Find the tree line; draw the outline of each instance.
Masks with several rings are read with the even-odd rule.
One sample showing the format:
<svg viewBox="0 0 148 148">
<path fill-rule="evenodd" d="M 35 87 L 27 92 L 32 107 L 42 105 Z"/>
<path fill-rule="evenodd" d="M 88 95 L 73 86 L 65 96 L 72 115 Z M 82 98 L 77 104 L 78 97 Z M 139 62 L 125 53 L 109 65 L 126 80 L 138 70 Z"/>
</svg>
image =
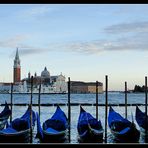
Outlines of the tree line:
<svg viewBox="0 0 148 148">
<path fill-rule="evenodd" d="M 144 86 L 135 85 L 133 92 L 145 92 L 145 86 L 143 85 Z"/>
</svg>

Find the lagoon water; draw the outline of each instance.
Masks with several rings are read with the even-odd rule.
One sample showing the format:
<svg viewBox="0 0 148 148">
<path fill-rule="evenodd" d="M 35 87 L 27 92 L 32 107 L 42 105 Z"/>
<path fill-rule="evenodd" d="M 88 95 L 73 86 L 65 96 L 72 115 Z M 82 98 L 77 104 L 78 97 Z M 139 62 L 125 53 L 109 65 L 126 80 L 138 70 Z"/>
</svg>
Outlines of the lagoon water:
<svg viewBox="0 0 148 148">
<path fill-rule="evenodd" d="M 118 106 L 119 103 L 120 104 L 125 102 L 124 97 L 124 93 L 116 92 L 109 92 L 108 95 L 108 103 L 111 104 L 116 104 L 118 105 L 117 106 L 113 106 L 114 109 L 123 116 L 125 116 L 125 107 L 123 106 Z M 74 144 L 78 144 L 77 135 L 77 123 L 80 110 L 80 106 L 78 105 L 76 106 L 71 106 L 71 143 Z M 41 104 L 47 104 L 47 103 L 51 104 L 55 104 L 62 103 L 67 104 L 68 100 L 68 95 L 66 94 L 45 94 L 41 95 Z M 96 103 L 96 94 L 71 94 L 70 99 L 71 97 L 71 103 L 88 103 L 92 104 Z M 145 94 L 143 93 L 131 93 L 127 94 L 128 104 L 145 104 Z M 41 106 L 41 124 L 46 120 L 52 116 L 56 109 L 56 106 L 52 105 L 54 106 Z M 13 94 L 13 104 L 19 104 L 25 103 L 29 104 L 31 96 L 28 94 Z M 13 119 L 17 118 L 23 115 L 27 108 L 27 106 L 17 106 L 13 105 L 12 119 Z M 101 121 L 104 129 L 105 127 L 105 107 L 103 106 L 99 106 L 98 109 L 99 110 L 98 117 Z M 0 94 L 0 104 L 4 104 L 5 102 L 10 103 L 10 94 Z M 88 106 L 83 106 L 85 110 L 92 114 L 94 117 L 96 114 L 96 106 L 92 105 Z M 135 117 L 135 106 L 128 106 L 127 110 L 128 114 L 128 118 L 131 122 L 132 118 L 132 113 Z M 114 143 L 114 140 L 112 135 L 110 132 L 109 127 L 107 130 L 107 143 Z M 105 102 L 105 93 L 101 94 L 98 94 L 98 103 L 100 104 L 104 104 Z M 39 143 L 39 140 L 35 138 L 36 132 L 37 130 L 36 125 L 33 132 L 33 143 L 35 144 Z M 37 104 L 38 102 L 38 94 L 33 94 L 33 104 Z M 68 116 L 68 106 L 66 105 L 62 105 L 61 108 Z M 139 143 L 146 143 L 142 137 L 140 137 Z M 38 112 L 38 106 L 33 106 L 33 110 L 37 112 Z M 145 107 L 143 106 L 139 106 L 142 111 L 144 111 Z M 0 106 L 0 112 L 3 108 L 3 106 Z M 135 123 L 137 127 L 138 130 L 139 128 L 137 124 L 135 120 Z"/>
</svg>

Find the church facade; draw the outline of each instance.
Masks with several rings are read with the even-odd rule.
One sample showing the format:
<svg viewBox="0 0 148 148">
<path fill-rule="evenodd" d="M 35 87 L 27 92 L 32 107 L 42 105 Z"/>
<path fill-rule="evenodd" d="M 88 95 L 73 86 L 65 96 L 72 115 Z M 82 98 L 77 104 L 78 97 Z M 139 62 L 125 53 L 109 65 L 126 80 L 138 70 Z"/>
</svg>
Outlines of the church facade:
<svg viewBox="0 0 148 148">
<path fill-rule="evenodd" d="M 37 75 L 37 73 L 34 74 L 33 79 L 33 91 L 37 93 L 39 92 L 39 86 L 41 82 L 41 93 L 67 93 L 67 84 L 66 79 L 64 75 L 61 74 L 63 73 L 59 74 L 61 75 L 51 76 L 49 71 L 48 71 L 46 67 L 45 67 L 43 71 L 42 71 L 40 76 Z M 23 79 L 22 81 L 25 85 L 25 82 L 27 87 L 27 92 L 30 92 L 31 84 L 31 74 L 29 71 L 28 76 L 28 77 Z"/>
</svg>

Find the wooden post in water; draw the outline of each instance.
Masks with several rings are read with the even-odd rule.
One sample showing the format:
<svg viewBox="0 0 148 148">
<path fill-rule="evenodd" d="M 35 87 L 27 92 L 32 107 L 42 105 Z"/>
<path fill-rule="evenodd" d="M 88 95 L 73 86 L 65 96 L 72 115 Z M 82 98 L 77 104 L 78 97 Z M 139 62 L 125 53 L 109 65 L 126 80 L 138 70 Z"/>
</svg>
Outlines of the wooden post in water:
<svg viewBox="0 0 148 148">
<path fill-rule="evenodd" d="M 40 99 L 41 87 L 41 79 L 40 79 L 39 92 L 38 101 L 39 113 L 39 119 L 40 117 Z"/>
<path fill-rule="evenodd" d="M 98 121 L 98 81 L 96 81 L 96 118 Z"/>
<path fill-rule="evenodd" d="M 147 78 L 147 77 L 145 75 L 145 113 L 147 117 Z M 147 133 L 147 119 L 146 117 L 145 125 L 146 123 L 146 128 L 145 133 Z M 145 135 L 145 137 L 146 137 L 146 136 Z"/>
<path fill-rule="evenodd" d="M 31 76 L 31 95 L 30 108 L 30 143 L 32 143 L 32 137 L 33 139 L 32 135 L 33 137 L 32 132 L 32 104 L 33 90 L 33 76 Z"/>
<path fill-rule="evenodd" d="M 127 82 L 125 82 L 125 117 L 127 120 Z"/>
<path fill-rule="evenodd" d="M 11 83 L 11 102 L 10 100 L 11 106 L 11 111 L 10 120 L 10 124 L 12 121 L 12 110 L 13 98 L 13 83 Z"/>
<path fill-rule="evenodd" d="M 70 101 L 70 77 L 68 77 L 68 114 L 69 128 L 69 144 L 71 141 L 71 114 Z"/>
<path fill-rule="evenodd" d="M 105 85 L 106 83 L 105 88 L 105 143 L 107 143 L 107 125 L 108 111 L 108 77 L 106 74 L 105 79 Z"/>
</svg>

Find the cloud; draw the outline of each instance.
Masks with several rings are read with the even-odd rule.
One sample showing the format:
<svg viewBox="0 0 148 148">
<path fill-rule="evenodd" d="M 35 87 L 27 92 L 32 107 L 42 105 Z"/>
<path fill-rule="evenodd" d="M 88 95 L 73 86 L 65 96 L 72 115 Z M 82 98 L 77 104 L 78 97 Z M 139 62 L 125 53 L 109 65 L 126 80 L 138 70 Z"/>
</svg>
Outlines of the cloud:
<svg viewBox="0 0 148 148">
<path fill-rule="evenodd" d="M 109 38 L 97 40 L 83 41 L 72 42 L 66 43 L 62 45 L 59 45 L 59 47 L 54 47 L 60 49 L 63 51 L 67 52 L 71 52 L 80 54 L 91 55 L 89 54 L 93 55 L 100 54 L 104 52 L 119 51 L 148 51 L 148 40 L 147 42 L 148 36 L 148 32 L 144 32 L 146 33 L 138 33 L 131 36 L 118 37 L 113 39 L 107 39 Z"/>
<path fill-rule="evenodd" d="M 19 44 L 25 40 L 26 40 L 27 36 L 25 35 L 16 35 L 16 36 L 9 38 L 5 40 L 0 41 L 0 47 L 14 48 L 17 48 L 15 47 L 19 46 Z"/>
<path fill-rule="evenodd" d="M 116 39 L 116 43 L 118 46 L 117 45 L 118 50 L 131 50 L 135 51 L 133 50 L 144 51 L 148 51 L 148 44 L 147 40 L 148 36 L 148 32 L 144 32 L 146 33 L 137 33 L 133 35 L 128 37 L 124 37 L 118 38 Z M 116 50 L 115 46 L 114 49 L 115 50 Z"/>
<path fill-rule="evenodd" d="M 24 45 L 22 46 L 17 47 L 19 51 L 19 54 L 22 56 L 26 56 L 30 55 L 41 54 L 45 52 L 48 52 L 49 50 L 45 48 L 38 48 L 31 46 Z M 11 58 L 15 56 L 16 52 L 17 51 L 13 51 L 13 54 L 12 52 L 10 56 Z"/>
<path fill-rule="evenodd" d="M 127 33 L 134 32 L 132 33 L 141 32 L 148 32 L 148 21 L 144 21 L 142 22 L 138 22 L 124 23 L 113 25 L 109 26 L 104 29 L 104 32 L 110 34 L 116 34 Z"/>
<path fill-rule="evenodd" d="M 120 51 L 148 51 L 148 44 L 147 40 L 148 36 L 148 33 L 139 33 L 129 37 L 123 37 L 112 39 L 108 39 L 84 41 L 79 41 L 60 43 L 51 43 L 45 47 L 39 47 L 23 45 L 19 46 L 19 52 L 21 56 L 25 56 L 38 54 L 42 54 L 50 52 L 63 52 L 74 53 L 84 55 L 97 55 L 101 54 L 105 52 Z M 11 56 L 14 57 L 15 53 L 15 50 Z"/>
<path fill-rule="evenodd" d="M 62 49 L 67 52 L 67 51 L 70 52 L 76 53 L 89 54 L 99 53 L 103 51 L 104 50 L 103 47 L 105 46 L 106 42 L 102 40 L 98 41 L 94 40 L 95 41 L 86 41 L 88 42 L 82 41 L 72 42 L 65 44 L 63 44 Z"/>
<path fill-rule="evenodd" d="M 42 54 L 54 51 L 59 52 L 64 52 L 80 54 L 85 55 L 98 55 L 105 52 L 118 51 L 148 51 L 148 40 L 147 42 L 148 36 L 148 22 L 144 21 L 146 22 L 123 23 L 123 24 L 112 25 L 106 28 L 105 28 L 108 33 L 104 39 L 93 40 L 83 41 L 75 41 L 59 43 L 46 43 L 47 46 L 43 45 L 44 46 L 37 47 L 34 45 L 27 45 L 26 40 L 27 36 L 25 35 L 18 35 L 12 38 L 10 38 L 4 41 L 0 41 L 0 47 L 5 47 L 14 48 L 18 47 L 19 49 L 19 53 L 23 56 L 33 55 L 38 54 Z M 121 35 L 120 37 L 115 35 L 113 38 L 109 38 L 111 37 L 109 36 L 111 32 L 114 33 L 112 32 L 120 33 Z M 124 32 L 133 32 L 133 33 L 129 35 L 128 33 L 123 36 L 122 35 L 123 31 Z M 14 53 L 10 56 L 14 57 L 15 53 L 15 50 Z"/>
<path fill-rule="evenodd" d="M 49 51 L 47 49 L 41 48 L 29 47 L 23 48 L 21 47 L 19 51 L 22 56 L 24 56 L 34 54 L 38 54 L 43 53 Z"/>
<path fill-rule="evenodd" d="M 38 54 L 43 53 L 48 51 L 48 49 L 39 47 L 35 47 L 34 45 L 27 45 L 27 43 L 24 43 L 27 41 L 28 37 L 28 35 L 16 35 L 16 36 L 3 40 L 0 41 L 0 48 L 5 48 L 14 49 L 18 48 L 19 50 L 20 55 L 22 56 L 26 56 L 32 54 Z M 15 53 L 17 52 L 15 51 L 13 51 L 10 55 L 11 58 L 14 57 Z"/>
</svg>

